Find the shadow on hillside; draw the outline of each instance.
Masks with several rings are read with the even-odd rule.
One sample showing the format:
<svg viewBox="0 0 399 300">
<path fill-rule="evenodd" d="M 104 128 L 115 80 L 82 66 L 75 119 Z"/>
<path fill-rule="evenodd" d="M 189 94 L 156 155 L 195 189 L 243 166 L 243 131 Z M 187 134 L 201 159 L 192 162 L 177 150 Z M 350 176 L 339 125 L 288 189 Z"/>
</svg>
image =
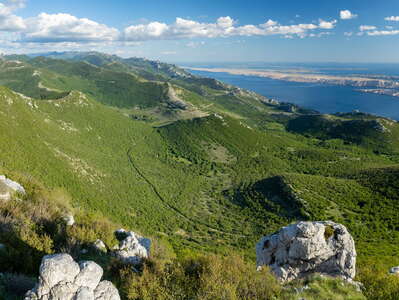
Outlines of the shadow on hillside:
<svg viewBox="0 0 399 300">
<path fill-rule="evenodd" d="M 308 218 L 302 207 L 301 199 L 299 199 L 295 194 L 289 184 L 285 182 L 283 177 L 279 176 L 275 176 L 258 181 L 245 189 L 241 190 L 235 190 L 232 196 L 228 197 L 233 203 L 243 208 L 249 208 L 257 211 L 260 209 L 273 213 L 282 217 L 305 220 Z"/>
<path fill-rule="evenodd" d="M 0 272 L 17 273 L 22 273 L 32 275 L 37 275 L 42 257 L 47 254 L 45 251 L 37 250 L 33 245 L 38 242 L 37 237 L 31 236 L 27 236 L 25 237 L 32 245 L 22 239 L 21 236 L 28 233 L 23 232 L 19 232 L 11 225 L 0 221 L 0 241 L 4 246 L 4 248 L 0 250 Z"/>
</svg>

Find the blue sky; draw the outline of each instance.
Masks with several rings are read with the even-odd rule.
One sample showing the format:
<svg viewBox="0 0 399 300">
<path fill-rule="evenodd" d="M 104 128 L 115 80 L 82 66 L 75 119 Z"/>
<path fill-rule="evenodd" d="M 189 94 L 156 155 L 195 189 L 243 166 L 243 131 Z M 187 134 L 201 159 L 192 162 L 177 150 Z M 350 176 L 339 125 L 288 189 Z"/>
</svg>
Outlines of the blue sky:
<svg viewBox="0 0 399 300">
<path fill-rule="evenodd" d="M 228 0 L 154 0 L 150 1 L 120 0 L 107 1 L 81 0 L 58 1 L 50 0 L 0 0 L 0 53 L 24 53 L 73 50 L 96 50 L 126 56 L 137 56 L 176 62 L 220 62 L 224 61 L 307 62 L 399 62 L 399 1 L 395 0 L 340 0 L 336 1 L 292 0 L 250 0 L 244 1 Z"/>
</svg>

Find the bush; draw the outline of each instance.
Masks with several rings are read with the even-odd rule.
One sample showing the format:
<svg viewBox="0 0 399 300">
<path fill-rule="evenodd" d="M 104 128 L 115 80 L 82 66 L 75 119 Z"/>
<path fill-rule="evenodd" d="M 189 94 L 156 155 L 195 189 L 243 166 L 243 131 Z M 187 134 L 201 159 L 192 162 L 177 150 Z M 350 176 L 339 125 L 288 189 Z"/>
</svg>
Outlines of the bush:
<svg viewBox="0 0 399 300">
<path fill-rule="evenodd" d="M 145 263 L 141 272 L 137 273 L 127 268 L 122 268 L 119 275 L 123 280 L 120 289 L 122 295 L 128 299 L 137 300 L 157 299 L 158 300 L 186 299 L 217 300 L 260 299 L 273 299 L 280 294 L 280 286 L 275 278 L 266 270 L 258 272 L 254 267 L 254 265 L 245 263 L 241 257 L 235 256 L 222 257 L 212 255 L 180 260 L 175 260 L 171 263 L 163 265 L 154 260 L 150 260 Z"/>
<path fill-rule="evenodd" d="M 364 285 L 364 293 L 368 300 L 395 300 L 399 299 L 399 277 L 388 273 L 388 272 L 374 266 L 369 266 L 371 267 L 366 267 L 360 270 L 358 274 L 358 278 Z"/>
<path fill-rule="evenodd" d="M 288 300 L 306 299 L 307 300 L 317 300 L 321 299 L 326 300 L 366 300 L 364 296 L 354 285 L 347 283 L 340 279 L 326 276 L 322 276 L 315 274 L 304 279 L 294 280 L 285 286 L 281 299 Z"/>
</svg>

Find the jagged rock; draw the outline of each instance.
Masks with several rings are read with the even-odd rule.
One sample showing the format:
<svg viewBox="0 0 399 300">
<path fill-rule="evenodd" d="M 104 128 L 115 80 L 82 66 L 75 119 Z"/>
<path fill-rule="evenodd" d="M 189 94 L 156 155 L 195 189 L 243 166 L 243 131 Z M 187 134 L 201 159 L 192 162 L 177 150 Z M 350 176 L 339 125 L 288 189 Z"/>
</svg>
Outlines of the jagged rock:
<svg viewBox="0 0 399 300">
<path fill-rule="evenodd" d="M 345 226 L 329 221 L 324 222 L 301 222 L 284 227 L 274 234 L 262 238 L 256 246 L 257 262 L 258 267 L 265 266 L 269 266 L 276 276 L 283 281 L 288 281 L 315 273 L 319 273 L 334 276 L 339 276 L 345 279 L 353 279 L 355 275 L 356 252 L 354 242 L 352 237 L 348 232 Z"/>
<path fill-rule="evenodd" d="M 69 226 L 73 226 L 75 223 L 74 216 L 70 214 L 71 215 L 66 215 L 62 217 L 62 219 L 68 227 Z"/>
<path fill-rule="evenodd" d="M 98 265 L 91 261 L 84 261 L 77 264 L 70 255 L 66 254 L 44 255 L 40 268 L 39 281 L 36 287 L 30 291 L 25 296 L 24 300 L 120 300 L 118 291 L 111 282 L 107 281 L 100 282 L 104 270 Z"/>
<path fill-rule="evenodd" d="M 93 243 L 93 247 L 96 251 L 101 252 L 107 252 L 107 248 L 105 244 L 102 240 L 98 239 Z"/>
<path fill-rule="evenodd" d="M 94 296 L 96 300 L 120 300 L 119 294 L 117 290 L 111 282 L 104 280 L 98 285 L 94 292 Z"/>
<path fill-rule="evenodd" d="M 0 175 L 0 200 L 7 201 L 9 201 L 15 193 L 24 194 L 22 195 L 26 194 L 26 192 L 23 186 L 18 183 L 7 178 L 4 175 Z"/>
<path fill-rule="evenodd" d="M 99 283 L 101 279 L 103 274 L 103 270 L 99 265 L 92 261 L 84 261 L 79 263 L 80 271 L 78 275 L 76 277 L 74 282 L 80 286 L 88 287 L 89 288 L 93 290 L 96 288 Z"/>
<path fill-rule="evenodd" d="M 94 295 L 94 291 L 91 289 L 87 287 L 80 287 L 77 292 L 75 297 L 74 300 L 95 300 Z M 117 299 L 119 299 L 118 297 Z"/>
<path fill-rule="evenodd" d="M 66 282 L 73 282 L 76 276 L 79 274 L 80 270 L 79 266 L 73 259 L 70 255 L 66 254 L 56 254 L 54 255 L 48 255 L 43 257 L 39 272 L 40 272 L 38 292 L 43 295 L 48 294 L 51 288 L 56 286 L 59 283 L 63 281 Z"/>
<path fill-rule="evenodd" d="M 399 266 L 395 266 L 397 267 L 392 267 L 389 271 L 390 274 L 394 274 L 399 276 Z"/>
<path fill-rule="evenodd" d="M 136 265 L 141 263 L 142 259 L 149 257 L 151 243 L 150 239 L 142 237 L 131 231 L 127 231 L 123 229 L 118 229 L 115 233 L 116 238 L 119 240 L 119 245 L 114 247 L 115 252 L 115 256 L 125 263 Z"/>
</svg>

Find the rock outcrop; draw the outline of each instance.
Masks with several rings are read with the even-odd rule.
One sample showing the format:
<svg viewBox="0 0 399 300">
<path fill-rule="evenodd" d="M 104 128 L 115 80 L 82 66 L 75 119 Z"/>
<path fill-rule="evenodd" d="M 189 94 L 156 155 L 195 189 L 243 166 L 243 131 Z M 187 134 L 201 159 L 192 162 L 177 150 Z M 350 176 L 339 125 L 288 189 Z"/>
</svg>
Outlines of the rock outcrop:
<svg viewBox="0 0 399 300">
<path fill-rule="evenodd" d="M 313 273 L 319 273 L 328 275 L 341 277 L 347 280 L 353 279 L 355 275 L 356 252 L 354 242 L 352 237 L 347 230 L 345 226 L 329 221 L 324 222 L 301 222 L 284 227 L 274 234 L 261 238 L 256 247 L 257 263 L 258 267 L 269 266 L 275 275 L 282 281 L 288 281 L 306 276 Z"/>
<path fill-rule="evenodd" d="M 62 219 L 65 224 L 65 225 L 69 226 L 73 226 L 75 224 L 75 220 L 73 215 L 69 214 L 64 216 L 63 215 Z"/>
<path fill-rule="evenodd" d="M 48 255 L 43 257 L 40 269 L 39 281 L 36 287 L 25 295 L 25 300 L 121 300 L 118 291 L 110 281 L 101 281 L 103 270 L 99 265 L 91 261 L 83 261 L 79 263 L 75 262 L 71 256 L 67 254 L 56 254 L 54 255 Z"/>
<path fill-rule="evenodd" d="M 399 277 L 399 266 L 395 266 L 397 267 L 392 267 L 389 271 L 390 274 L 398 275 Z"/>
<path fill-rule="evenodd" d="M 93 243 L 93 248 L 98 252 L 102 253 L 106 253 L 108 251 L 106 246 L 104 242 L 102 240 L 98 239 Z"/>
<path fill-rule="evenodd" d="M 150 252 L 151 240 L 143 237 L 131 231 L 127 231 L 123 229 L 120 229 L 115 232 L 116 237 L 119 241 L 119 245 L 114 247 L 114 252 L 115 256 L 123 262 L 126 263 L 135 265 L 140 264 L 143 258 L 149 258 Z"/>
<path fill-rule="evenodd" d="M 0 175 L 0 200 L 6 201 L 10 200 L 15 193 L 24 194 L 26 193 L 24 187 L 18 183 L 9 179 L 5 176 L 4 175 Z"/>
</svg>

